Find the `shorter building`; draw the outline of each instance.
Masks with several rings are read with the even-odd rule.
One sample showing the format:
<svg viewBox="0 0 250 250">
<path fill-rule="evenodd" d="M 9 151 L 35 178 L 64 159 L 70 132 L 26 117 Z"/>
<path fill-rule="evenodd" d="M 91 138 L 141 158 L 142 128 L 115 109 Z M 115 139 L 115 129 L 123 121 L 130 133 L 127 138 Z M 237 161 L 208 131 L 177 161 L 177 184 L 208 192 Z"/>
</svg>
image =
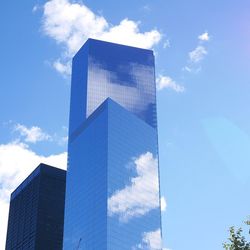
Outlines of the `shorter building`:
<svg viewBox="0 0 250 250">
<path fill-rule="evenodd" d="M 6 250 L 26 250 L 30 249 L 35 250 L 61 250 L 62 248 L 63 237 L 64 215 L 65 189 L 66 173 L 67 171 L 43 164 L 40 164 L 17 188 L 11 195 L 9 212 L 8 227 L 6 243 Z"/>
</svg>

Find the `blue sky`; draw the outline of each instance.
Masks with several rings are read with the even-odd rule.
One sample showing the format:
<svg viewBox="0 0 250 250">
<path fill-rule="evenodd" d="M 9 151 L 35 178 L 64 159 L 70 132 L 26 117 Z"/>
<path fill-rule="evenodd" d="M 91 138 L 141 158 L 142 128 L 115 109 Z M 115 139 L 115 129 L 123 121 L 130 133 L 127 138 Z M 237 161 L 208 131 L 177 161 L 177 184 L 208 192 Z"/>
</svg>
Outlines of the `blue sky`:
<svg viewBox="0 0 250 250">
<path fill-rule="evenodd" d="M 242 224 L 249 214 L 250 202 L 247 198 L 250 191 L 250 111 L 249 107 L 250 93 L 250 18 L 250 4 L 248 0 L 234 1 L 163 0 L 117 1 L 87 1 L 75 3 L 68 0 L 39 1 L 28 0 L 24 1 L 2 1 L 1 6 L 0 27 L 1 33 L 0 62 L 1 74 L 0 97 L 0 204 L 1 218 L 0 249 L 4 249 L 9 194 L 41 160 L 65 168 L 70 88 L 70 59 L 77 49 L 89 36 L 132 45 L 153 49 L 156 57 L 156 74 L 158 90 L 158 115 L 161 183 L 161 193 L 168 203 L 162 218 L 164 242 L 166 248 L 174 250 L 212 250 L 222 249 L 222 243 L 227 237 L 229 226 Z"/>
</svg>

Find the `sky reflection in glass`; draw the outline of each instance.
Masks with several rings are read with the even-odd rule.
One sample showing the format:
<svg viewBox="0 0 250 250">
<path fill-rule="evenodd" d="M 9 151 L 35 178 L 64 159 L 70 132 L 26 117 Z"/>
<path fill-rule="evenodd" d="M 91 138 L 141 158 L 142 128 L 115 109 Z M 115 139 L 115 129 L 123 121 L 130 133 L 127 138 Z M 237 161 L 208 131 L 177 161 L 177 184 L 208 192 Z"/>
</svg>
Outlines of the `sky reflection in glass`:
<svg viewBox="0 0 250 250">
<path fill-rule="evenodd" d="M 152 51 L 135 48 L 89 39 L 73 59 L 69 140 L 69 151 L 66 198 L 64 240 L 64 249 L 89 249 L 137 250 L 141 249 L 157 250 L 161 249 L 161 221 L 159 191 L 158 156 L 156 110 L 154 64 L 154 57 Z"/>
</svg>

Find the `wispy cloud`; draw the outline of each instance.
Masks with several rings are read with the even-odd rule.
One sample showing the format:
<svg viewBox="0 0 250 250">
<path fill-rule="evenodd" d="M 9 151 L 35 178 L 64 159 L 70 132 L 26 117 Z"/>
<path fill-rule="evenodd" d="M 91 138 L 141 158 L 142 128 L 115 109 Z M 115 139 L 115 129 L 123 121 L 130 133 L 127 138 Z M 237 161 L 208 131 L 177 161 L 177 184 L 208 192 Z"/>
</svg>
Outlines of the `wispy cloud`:
<svg viewBox="0 0 250 250">
<path fill-rule="evenodd" d="M 159 75 L 156 80 L 156 85 L 158 90 L 161 90 L 167 88 L 174 90 L 176 92 L 183 92 L 185 91 L 185 87 L 177 83 L 171 78 L 168 76 Z"/>
<path fill-rule="evenodd" d="M 95 14 L 92 10 L 82 3 L 71 2 L 68 0 L 52 0 L 45 3 L 43 7 L 43 18 L 42 27 L 45 34 L 53 39 L 64 48 L 62 56 L 53 64 L 56 70 L 64 74 L 70 74 L 69 65 L 70 59 L 89 37 L 117 43 L 145 48 L 151 48 L 160 41 L 162 34 L 156 29 L 152 29 L 151 31 L 141 32 L 139 28 L 139 23 L 128 19 L 123 19 L 118 25 L 111 25 L 103 16 Z"/>
<path fill-rule="evenodd" d="M 193 51 L 189 52 L 189 59 L 191 63 L 197 63 L 204 59 L 204 58 L 207 54 L 207 51 L 204 46 L 200 46 L 200 45 L 196 47 Z"/>
<path fill-rule="evenodd" d="M 152 153 L 148 152 L 141 155 L 135 159 L 133 164 L 135 168 L 137 176 L 130 179 L 130 184 L 123 189 L 115 191 L 113 195 L 108 199 L 108 212 L 110 216 L 117 215 L 121 221 L 126 222 L 132 218 L 136 217 L 140 217 L 144 215 L 153 209 L 159 207 L 159 196 L 158 173 L 158 162 L 156 158 L 154 158 Z"/>
<path fill-rule="evenodd" d="M 72 74 L 71 73 L 71 63 L 72 62 L 68 61 L 64 63 L 62 63 L 60 59 L 58 59 L 53 63 L 53 67 L 60 73 L 64 76 Z"/>
<path fill-rule="evenodd" d="M 23 137 L 25 142 L 35 143 L 39 141 L 46 141 L 51 139 L 51 136 L 45 132 L 39 127 L 35 126 L 33 126 L 29 128 L 21 124 L 18 124 L 14 126 L 14 131 L 20 132 L 19 133 L 21 137 Z"/>
<path fill-rule="evenodd" d="M 150 12 L 151 10 L 151 9 L 149 5 L 145 5 L 141 8 L 146 12 Z"/>
<path fill-rule="evenodd" d="M 205 57 L 208 53 L 206 46 L 205 47 L 204 43 L 209 41 L 210 39 L 208 32 L 204 32 L 198 36 L 198 44 L 195 49 L 194 49 L 188 53 L 188 58 L 189 58 L 187 63 L 188 64 L 183 67 L 183 70 L 188 72 L 191 73 L 197 73 L 201 70 L 201 66 L 200 64 L 201 62 Z"/>
<path fill-rule="evenodd" d="M 163 48 L 165 49 L 170 47 L 170 41 L 169 40 L 165 40 L 163 44 Z"/>
<path fill-rule="evenodd" d="M 198 67 L 195 67 L 191 65 L 190 67 L 190 65 L 188 66 L 183 67 L 183 69 L 181 70 L 186 71 L 190 73 L 199 73 L 201 71 L 201 67 L 197 66 Z"/>
<path fill-rule="evenodd" d="M 49 134 L 46 132 L 40 127 L 36 126 L 32 126 L 28 127 L 22 124 L 16 123 L 12 121 L 5 124 L 12 130 L 10 131 L 14 132 L 14 138 L 12 138 L 13 141 L 26 143 L 29 144 L 33 144 L 46 141 L 51 143 L 55 143 L 60 146 L 64 146 L 67 144 L 68 138 L 67 134 L 68 132 L 67 128 L 63 127 L 62 126 L 61 130 L 56 132 L 52 134 Z"/>
<path fill-rule="evenodd" d="M 206 32 L 202 33 L 202 34 L 198 36 L 198 39 L 201 41 L 209 41 L 210 40 L 210 36 L 209 36 L 208 32 Z"/>
<path fill-rule="evenodd" d="M 39 8 L 39 6 L 37 5 L 35 5 L 32 10 L 32 12 L 36 12 Z"/>
<path fill-rule="evenodd" d="M 41 162 L 54 166 L 61 168 L 66 169 L 67 157 L 67 153 L 65 152 L 60 154 L 47 156 L 38 155 L 33 151 L 25 144 L 21 143 L 10 143 L 6 144 L 0 144 L 0 209 L 1 213 L 0 236 L 0 249 L 4 249 L 4 245 L 6 238 L 7 224 L 9 204 L 10 193 L 37 167 Z"/>
</svg>

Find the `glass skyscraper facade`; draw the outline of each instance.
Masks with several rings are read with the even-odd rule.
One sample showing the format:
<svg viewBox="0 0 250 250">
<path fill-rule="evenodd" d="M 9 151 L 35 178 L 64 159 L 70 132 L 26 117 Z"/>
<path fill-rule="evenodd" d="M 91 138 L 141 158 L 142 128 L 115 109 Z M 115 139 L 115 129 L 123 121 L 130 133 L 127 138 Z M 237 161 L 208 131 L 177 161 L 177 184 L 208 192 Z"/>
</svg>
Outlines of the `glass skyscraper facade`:
<svg viewBox="0 0 250 250">
<path fill-rule="evenodd" d="M 95 40 L 90 38 L 73 58 L 69 130 L 68 163 L 66 194 L 64 238 L 63 249 L 106 250 L 161 250 L 161 220 L 159 178 L 156 103 L 156 97 L 154 56 L 152 51 Z"/>
<path fill-rule="evenodd" d="M 66 171 L 61 169 L 55 168 L 45 164 L 40 164 L 17 188 L 11 195 L 6 244 L 6 250 L 46 250 L 61 250 L 63 242 L 64 208 L 65 200 L 65 191 Z"/>
</svg>

